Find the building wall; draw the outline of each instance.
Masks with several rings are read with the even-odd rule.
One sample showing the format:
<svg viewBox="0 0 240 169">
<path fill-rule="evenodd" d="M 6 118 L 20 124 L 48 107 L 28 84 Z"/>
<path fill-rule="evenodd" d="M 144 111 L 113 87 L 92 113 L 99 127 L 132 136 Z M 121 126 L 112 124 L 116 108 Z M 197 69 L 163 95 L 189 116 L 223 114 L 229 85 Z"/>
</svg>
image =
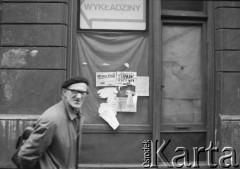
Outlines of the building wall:
<svg viewBox="0 0 240 169">
<path fill-rule="evenodd" d="M 22 132 L 23 128 L 31 123 L 36 117 L 33 115 L 38 115 L 51 105 L 57 102 L 60 98 L 60 86 L 62 82 L 66 77 L 67 70 L 66 65 L 66 61 L 68 40 L 67 36 L 69 27 L 68 20 L 68 0 L 41 0 L 37 1 L 29 0 L 2 0 L 0 3 L 0 53 L 0 134 L 0 152 L 5 154 L 0 154 L 0 168 L 10 168 L 14 166 L 9 159 L 14 150 L 14 146 L 17 136 Z"/>
<path fill-rule="evenodd" d="M 218 159 L 225 154 L 221 151 L 226 147 L 231 147 L 235 149 L 238 157 L 236 159 L 239 163 L 239 156 L 240 152 L 239 148 L 240 130 L 240 117 L 239 119 L 240 111 L 240 56 L 240 17 L 239 19 L 240 11 L 240 1 L 215 1 L 215 49 L 216 71 L 216 102 L 216 132 L 217 134 L 216 145 L 219 149 Z"/>
<path fill-rule="evenodd" d="M 217 105 L 217 109 L 220 114 L 233 115 L 240 114 L 239 112 L 240 106 L 239 102 L 240 98 L 240 65 L 240 37 L 240 18 L 238 17 L 240 13 L 240 2 L 236 1 L 220 1 L 216 2 L 215 11 L 215 48 L 216 70 L 218 82 L 217 92 L 219 93 L 219 101 Z"/>
<path fill-rule="evenodd" d="M 22 2 L 18 1 L 2 1 L 2 8 L 1 41 L 1 52 L 0 59 L 1 63 L 0 67 L 1 83 L 0 93 L 4 96 L 1 100 L 4 106 L 0 108 L 1 113 L 12 114 L 37 114 L 41 112 L 58 99 L 59 93 L 58 87 L 66 75 L 66 54 L 67 50 L 68 12 L 68 4 L 63 1 L 50 1 L 45 0 L 37 2 L 27 1 Z M 24 98 L 22 98 L 24 93 Z"/>
</svg>

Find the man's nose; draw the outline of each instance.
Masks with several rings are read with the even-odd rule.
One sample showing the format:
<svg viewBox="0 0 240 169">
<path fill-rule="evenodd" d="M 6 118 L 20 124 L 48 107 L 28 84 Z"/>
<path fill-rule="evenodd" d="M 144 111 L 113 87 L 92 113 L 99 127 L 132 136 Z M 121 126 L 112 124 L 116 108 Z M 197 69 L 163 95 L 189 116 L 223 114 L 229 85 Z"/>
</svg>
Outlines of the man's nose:
<svg viewBox="0 0 240 169">
<path fill-rule="evenodd" d="M 79 93 L 75 96 L 78 98 L 82 98 L 82 95 L 83 94 Z"/>
</svg>

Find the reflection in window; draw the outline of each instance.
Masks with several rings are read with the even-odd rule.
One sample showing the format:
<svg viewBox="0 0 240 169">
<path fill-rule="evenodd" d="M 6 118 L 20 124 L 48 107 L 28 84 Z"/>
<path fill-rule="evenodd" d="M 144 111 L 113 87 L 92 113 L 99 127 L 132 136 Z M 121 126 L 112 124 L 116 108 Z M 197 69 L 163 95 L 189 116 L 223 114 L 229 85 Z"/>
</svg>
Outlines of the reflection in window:
<svg viewBox="0 0 240 169">
<path fill-rule="evenodd" d="M 163 82 L 164 86 L 163 91 L 163 108 L 162 123 L 201 123 L 202 121 L 201 109 L 202 89 L 201 59 L 201 26 L 174 26 L 164 25 L 163 28 Z"/>
</svg>

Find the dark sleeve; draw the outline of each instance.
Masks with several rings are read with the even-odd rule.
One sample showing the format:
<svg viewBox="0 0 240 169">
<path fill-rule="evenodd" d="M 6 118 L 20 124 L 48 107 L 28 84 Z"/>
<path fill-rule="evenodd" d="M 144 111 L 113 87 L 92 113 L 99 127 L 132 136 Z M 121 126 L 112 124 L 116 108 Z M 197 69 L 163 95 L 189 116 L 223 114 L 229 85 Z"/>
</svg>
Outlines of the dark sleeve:
<svg viewBox="0 0 240 169">
<path fill-rule="evenodd" d="M 20 166 L 23 168 L 36 168 L 39 162 L 39 159 L 43 154 L 51 143 L 54 136 L 54 134 L 56 130 L 54 123 L 47 120 L 40 119 L 37 123 L 32 134 L 31 134 L 29 138 L 20 149 L 18 155 Z"/>
</svg>

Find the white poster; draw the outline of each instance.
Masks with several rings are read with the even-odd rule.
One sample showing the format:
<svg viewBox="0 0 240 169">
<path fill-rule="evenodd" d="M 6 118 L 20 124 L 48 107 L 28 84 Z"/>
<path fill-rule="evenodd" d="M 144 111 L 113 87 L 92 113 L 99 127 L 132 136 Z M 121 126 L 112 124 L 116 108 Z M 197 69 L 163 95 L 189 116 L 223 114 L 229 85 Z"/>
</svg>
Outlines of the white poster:
<svg viewBox="0 0 240 169">
<path fill-rule="evenodd" d="M 117 86 L 124 86 L 131 85 L 135 86 L 135 80 L 137 76 L 137 72 L 117 72 Z"/>
<path fill-rule="evenodd" d="M 149 77 L 147 76 L 137 76 L 135 83 L 136 85 L 135 91 L 138 96 L 149 96 Z"/>
<path fill-rule="evenodd" d="M 116 72 L 96 72 L 96 85 L 97 87 L 104 86 L 116 86 Z"/>
<path fill-rule="evenodd" d="M 137 95 L 133 96 L 132 96 L 125 98 L 127 97 L 117 97 L 117 104 L 118 102 L 117 111 L 120 112 L 137 112 Z"/>
</svg>

